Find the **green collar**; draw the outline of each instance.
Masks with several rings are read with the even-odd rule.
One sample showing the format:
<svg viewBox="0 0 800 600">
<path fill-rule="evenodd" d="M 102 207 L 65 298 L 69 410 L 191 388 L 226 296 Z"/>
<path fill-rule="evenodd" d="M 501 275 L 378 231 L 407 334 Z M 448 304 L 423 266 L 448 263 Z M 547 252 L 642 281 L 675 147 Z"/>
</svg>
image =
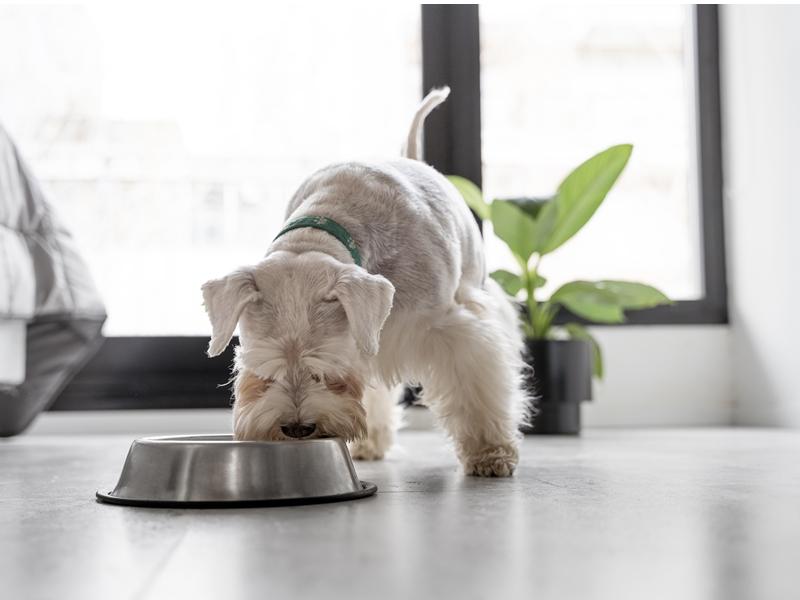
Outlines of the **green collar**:
<svg viewBox="0 0 800 600">
<path fill-rule="evenodd" d="M 357 266 L 362 266 L 362 261 L 360 253 L 355 242 L 346 229 L 335 221 L 329 218 L 320 216 L 305 216 L 296 219 L 288 223 L 277 235 L 273 241 L 292 230 L 300 228 L 313 228 L 322 230 L 332 235 L 346 247 Z"/>
</svg>

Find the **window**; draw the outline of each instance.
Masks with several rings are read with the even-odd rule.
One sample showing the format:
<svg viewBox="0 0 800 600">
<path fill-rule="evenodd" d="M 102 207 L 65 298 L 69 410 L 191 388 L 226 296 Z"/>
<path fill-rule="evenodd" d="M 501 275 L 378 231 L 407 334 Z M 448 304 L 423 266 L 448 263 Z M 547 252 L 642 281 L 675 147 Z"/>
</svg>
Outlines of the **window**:
<svg viewBox="0 0 800 600">
<path fill-rule="evenodd" d="M 0 118 L 18 142 L 79 241 L 109 308 L 106 347 L 60 398 L 58 408 L 196 407 L 226 405 L 230 392 L 214 388 L 227 379 L 231 353 L 209 361 L 204 354 L 209 329 L 198 288 L 202 281 L 258 259 L 282 224 L 284 204 L 301 180 L 316 168 L 336 160 L 397 155 L 420 90 L 447 83 L 454 90 L 448 102 L 427 120 L 425 157 L 442 172 L 463 175 L 482 185 L 490 198 L 549 194 L 569 168 L 608 145 L 628 140 L 636 145 L 634 158 L 618 188 L 587 229 L 548 262 L 552 283 L 575 277 L 631 277 L 653 282 L 681 300 L 677 305 L 632 314 L 633 323 L 724 322 L 726 315 L 722 224 L 716 7 L 493 7 L 472 5 L 381 6 L 356 8 L 285 6 L 279 8 L 192 7 L 191 19 L 177 7 L 111 7 L 90 3 L 73 5 L 0 7 L 0 53 L 15 60 L 0 61 Z M 487 235 L 490 266 L 504 265 L 503 247 Z"/>
<path fill-rule="evenodd" d="M 245 10 L 220 4 L 213 8 L 193 7 L 190 20 L 181 6 L 110 6 L 94 3 L 74 6 L 0 7 L 0 54 L 16 60 L 3 60 L 0 73 L 0 116 L 15 137 L 80 244 L 108 309 L 106 336 L 203 336 L 210 331 L 198 288 L 203 281 L 259 259 L 283 223 L 285 204 L 304 178 L 315 169 L 343 158 L 397 156 L 421 87 L 420 14 L 415 6 L 362 7 L 346 11 L 334 5 L 285 5 L 277 15 L 266 4 Z"/>
<path fill-rule="evenodd" d="M 552 286 L 575 277 L 640 278 L 660 286 L 678 300 L 674 305 L 632 312 L 628 324 L 727 323 L 727 297 L 723 225 L 717 6 L 704 5 L 691 7 L 506 7 L 481 6 L 480 23 L 477 9 L 430 6 L 423 8 L 423 34 L 425 87 L 450 82 L 455 95 L 426 125 L 426 158 L 441 171 L 462 175 L 481 185 L 489 198 L 550 195 L 562 177 L 580 161 L 614 143 L 631 142 L 636 146 L 632 163 L 611 196 L 586 229 L 569 244 L 547 258 L 546 274 Z M 488 235 L 487 258 L 491 268 L 512 264 L 501 242 Z"/>
<path fill-rule="evenodd" d="M 614 278 L 646 281 L 658 286 L 674 299 L 696 300 L 702 296 L 698 194 L 693 171 L 695 147 L 693 119 L 694 60 L 692 37 L 692 10 L 685 6 L 582 6 L 521 4 L 513 6 L 490 4 L 481 7 L 481 51 L 483 188 L 489 197 L 549 196 L 566 173 L 591 155 L 615 143 L 634 143 L 634 155 L 618 185 L 587 227 L 574 240 L 546 259 L 549 292 L 569 280 Z M 495 236 L 486 236 L 489 267 L 517 269 L 515 260 Z"/>
</svg>

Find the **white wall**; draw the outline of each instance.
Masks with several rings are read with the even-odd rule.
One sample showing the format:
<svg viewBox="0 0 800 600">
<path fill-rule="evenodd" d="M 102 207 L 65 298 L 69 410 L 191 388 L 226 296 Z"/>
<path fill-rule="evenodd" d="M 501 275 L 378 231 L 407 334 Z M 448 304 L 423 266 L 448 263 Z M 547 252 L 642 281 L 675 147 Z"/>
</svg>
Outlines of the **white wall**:
<svg viewBox="0 0 800 600">
<path fill-rule="evenodd" d="M 586 426 L 694 426 L 727 425 L 731 423 L 732 409 L 729 329 L 725 326 L 642 326 L 618 328 L 593 328 L 593 332 L 603 347 L 606 373 L 603 381 L 594 383 L 594 401 L 584 405 L 583 415 Z"/>
<path fill-rule="evenodd" d="M 39 416 L 27 433 L 28 435 L 85 434 L 99 435 L 128 434 L 132 436 L 194 434 L 222 433 L 231 431 L 231 414 L 229 409 L 184 409 L 168 410 L 125 410 L 45 412 Z"/>
<path fill-rule="evenodd" d="M 734 420 L 737 424 L 800 426 L 800 271 L 796 262 L 800 254 L 800 110 L 800 8 L 787 6 L 725 6 L 721 9 L 722 69 L 727 224 L 733 356 Z"/>
</svg>

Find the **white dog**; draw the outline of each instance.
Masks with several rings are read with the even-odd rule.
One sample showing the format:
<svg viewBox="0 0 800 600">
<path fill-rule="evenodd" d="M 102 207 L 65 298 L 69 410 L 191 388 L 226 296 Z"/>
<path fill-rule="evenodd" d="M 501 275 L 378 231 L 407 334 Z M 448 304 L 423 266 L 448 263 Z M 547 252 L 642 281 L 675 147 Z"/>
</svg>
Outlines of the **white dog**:
<svg viewBox="0 0 800 600">
<path fill-rule="evenodd" d="M 404 382 L 422 383 L 425 401 L 453 439 L 458 457 L 468 475 L 510 476 L 518 461 L 518 429 L 527 401 L 521 386 L 522 344 L 517 312 L 497 284 L 487 276 L 479 227 L 457 191 L 442 175 L 417 159 L 424 118 L 450 94 L 447 88 L 431 92 L 422 102 L 412 122 L 403 158 L 383 163 L 344 162 L 317 171 L 303 183 L 288 204 L 286 225 L 261 262 L 204 284 L 202 290 L 213 331 L 208 354 L 215 357 L 228 346 L 238 322 L 241 339 L 235 363 L 233 422 L 236 439 L 271 440 L 339 436 L 349 441 L 354 458 L 380 459 L 393 442 L 397 399 Z"/>
</svg>

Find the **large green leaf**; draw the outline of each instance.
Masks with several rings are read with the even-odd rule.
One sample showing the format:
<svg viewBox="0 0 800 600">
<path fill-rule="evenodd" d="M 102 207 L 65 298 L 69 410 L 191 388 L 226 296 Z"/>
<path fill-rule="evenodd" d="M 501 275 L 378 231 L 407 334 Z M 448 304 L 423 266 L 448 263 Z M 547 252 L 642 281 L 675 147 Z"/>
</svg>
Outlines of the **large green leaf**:
<svg viewBox="0 0 800 600">
<path fill-rule="evenodd" d="M 658 305 L 671 303 L 670 299 L 659 290 L 651 286 L 635 282 L 608 280 L 599 281 L 575 281 L 565 284 L 555 291 L 551 297 L 550 302 L 560 303 L 576 314 L 592 321 L 614 323 L 624 321 L 624 310 L 651 308 Z"/>
<path fill-rule="evenodd" d="M 491 219 L 495 234 L 507 244 L 513 253 L 518 256 L 522 264 L 526 264 L 530 257 L 537 250 L 537 221 L 511 202 L 502 200 L 495 200 L 491 206 Z"/>
<path fill-rule="evenodd" d="M 541 256 L 551 251 L 548 248 L 550 240 L 558 223 L 559 208 L 555 198 L 554 198 L 544 204 L 539 212 L 537 219 L 537 243 L 536 250 Z"/>
<path fill-rule="evenodd" d="M 602 351 L 600 346 L 595 337 L 591 335 L 585 327 L 577 323 L 567 323 L 564 327 L 570 337 L 574 339 L 585 340 L 590 343 L 592 350 L 592 367 L 593 375 L 600 379 L 604 377 L 604 369 Z"/>
<path fill-rule="evenodd" d="M 632 145 L 625 144 L 612 147 L 594 156 L 573 170 L 560 185 L 551 209 L 542 211 L 541 219 L 545 212 L 553 212 L 547 217 L 554 220 L 552 230 L 540 248 L 541 253 L 549 253 L 559 247 L 579 231 L 589 220 L 603 201 L 623 170 L 629 159 L 632 151 Z"/>
<path fill-rule="evenodd" d="M 671 304 L 672 302 L 663 292 L 652 286 L 636 282 L 613 280 L 601 280 L 593 283 L 599 288 L 613 293 L 617 298 L 618 305 L 624 309 L 640 309 L 649 308 L 664 304 Z"/>
<path fill-rule="evenodd" d="M 624 321 L 624 314 L 617 297 L 613 292 L 597 286 L 596 282 L 584 281 L 573 281 L 562 286 L 556 290 L 550 298 L 550 303 L 560 303 L 575 314 L 591 321 L 607 323 L 618 323 Z"/>
<path fill-rule="evenodd" d="M 493 271 L 490 275 L 503 289 L 508 294 L 511 296 L 515 296 L 523 287 L 523 283 L 520 276 L 505 270 L 501 270 Z"/>
<path fill-rule="evenodd" d="M 520 214 L 526 215 L 531 220 L 521 225 L 525 231 L 513 235 L 517 242 L 517 249 L 513 252 L 522 258 L 522 263 L 525 264 L 533 252 L 538 252 L 543 242 L 547 239 L 555 222 L 554 213 L 545 209 L 552 204 L 554 197 L 544 198 L 526 197 L 522 198 L 496 199 L 489 207 L 493 222 L 496 214 L 500 222 L 500 229 L 508 227 L 520 218 Z M 512 205 L 520 211 L 516 213 L 501 204 Z M 498 212 L 491 214 L 491 206 L 498 206 Z M 525 235 L 525 239 L 519 239 L 516 235 Z M 498 233 L 499 237 L 508 243 L 509 242 Z M 534 286 L 537 287 L 543 285 L 543 281 Z M 497 223 L 494 228 L 497 234 Z"/>
<path fill-rule="evenodd" d="M 482 220 L 490 219 L 490 207 L 484 200 L 481 190 L 473 182 L 463 177 L 450 174 L 447 178 L 456 188 L 464 199 L 467 204 L 478 216 Z"/>
</svg>

